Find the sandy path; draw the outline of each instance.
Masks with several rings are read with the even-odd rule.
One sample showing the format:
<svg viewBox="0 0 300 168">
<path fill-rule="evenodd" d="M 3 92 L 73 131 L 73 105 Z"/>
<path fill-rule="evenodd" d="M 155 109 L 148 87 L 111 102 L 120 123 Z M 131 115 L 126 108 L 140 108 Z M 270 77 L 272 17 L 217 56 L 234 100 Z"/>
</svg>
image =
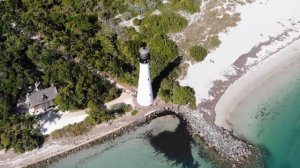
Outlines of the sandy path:
<svg viewBox="0 0 300 168">
<path fill-rule="evenodd" d="M 129 92 L 123 92 L 120 97 L 107 103 L 104 104 L 109 108 L 113 105 L 115 104 L 122 103 L 129 104 L 133 106 L 134 107 L 133 101 L 133 97 L 131 93 Z"/>
</svg>

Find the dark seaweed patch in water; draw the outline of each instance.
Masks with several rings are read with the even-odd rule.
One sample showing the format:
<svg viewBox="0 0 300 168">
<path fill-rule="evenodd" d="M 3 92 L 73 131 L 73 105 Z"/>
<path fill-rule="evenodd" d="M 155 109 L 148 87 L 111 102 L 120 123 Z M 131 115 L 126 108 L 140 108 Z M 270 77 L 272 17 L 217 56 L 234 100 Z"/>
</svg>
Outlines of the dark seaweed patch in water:
<svg viewBox="0 0 300 168">
<path fill-rule="evenodd" d="M 176 166 L 177 165 L 182 164 L 184 168 L 197 168 L 201 166 L 198 162 L 195 162 L 193 157 L 192 154 L 191 147 L 192 139 L 187 130 L 186 129 L 185 125 L 181 122 L 180 123 L 176 129 L 175 132 L 165 131 L 158 134 L 159 135 L 153 136 L 149 131 L 146 135 L 147 139 L 148 138 L 151 145 L 158 153 L 160 153 L 164 154 L 167 159 L 171 161 L 175 161 Z"/>
</svg>

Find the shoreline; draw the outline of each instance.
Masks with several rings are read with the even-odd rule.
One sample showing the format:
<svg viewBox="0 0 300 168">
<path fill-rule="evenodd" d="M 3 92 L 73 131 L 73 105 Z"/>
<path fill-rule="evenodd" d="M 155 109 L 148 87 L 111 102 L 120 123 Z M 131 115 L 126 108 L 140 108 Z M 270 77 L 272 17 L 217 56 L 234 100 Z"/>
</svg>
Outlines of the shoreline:
<svg viewBox="0 0 300 168">
<path fill-rule="evenodd" d="M 185 125 L 190 134 L 196 142 L 201 144 L 205 149 L 206 159 L 222 165 L 229 165 L 234 166 L 238 165 L 251 164 L 255 160 L 262 157 L 259 148 L 257 148 L 236 137 L 229 132 L 224 130 L 222 131 L 206 121 L 199 112 L 190 110 L 189 108 L 181 106 L 174 106 L 170 105 L 165 108 L 143 113 L 136 119 L 113 130 L 105 132 L 103 135 L 100 134 L 94 138 L 89 139 L 85 139 L 80 143 L 70 145 L 59 151 L 49 151 L 46 147 L 42 147 L 45 151 L 44 156 L 34 152 L 31 154 L 33 158 L 27 157 L 26 156 L 20 160 L 17 159 L 1 165 L 8 167 L 47 167 L 60 159 L 84 149 L 115 139 L 148 123 L 156 118 L 168 115 L 173 115 L 180 119 Z M 87 135 L 82 136 L 72 137 L 74 139 L 82 137 L 86 138 Z M 37 159 L 36 155 L 39 155 L 39 159 Z"/>
<path fill-rule="evenodd" d="M 112 132 L 108 132 L 107 134 L 94 139 L 88 141 L 82 144 L 80 144 L 64 151 L 57 153 L 53 154 L 53 155 L 36 162 L 26 165 L 23 167 L 32 168 L 37 168 L 48 167 L 53 163 L 59 160 L 77 152 L 81 151 L 81 150 L 90 148 L 96 145 L 102 144 L 102 143 L 113 140 L 117 138 L 146 124 L 152 121 L 153 119 L 169 115 L 174 115 L 175 113 L 170 111 L 160 110 L 153 112 L 138 120 L 128 124 Z"/>
<path fill-rule="evenodd" d="M 211 130 L 203 131 L 203 125 L 205 122 L 201 116 L 195 117 L 190 113 L 196 113 L 185 107 L 180 107 L 176 106 L 178 111 L 174 110 L 176 107 L 167 108 L 160 110 L 153 111 L 144 115 L 145 116 L 135 121 L 97 138 L 93 139 L 81 144 L 75 146 L 69 149 L 53 154 L 46 158 L 34 162 L 24 166 L 28 168 L 38 168 L 49 167 L 53 163 L 72 154 L 76 153 L 82 150 L 90 148 L 96 145 L 99 145 L 117 138 L 150 123 L 152 120 L 157 118 L 171 115 L 177 117 L 185 126 L 188 132 L 191 136 L 196 144 L 200 145 L 205 148 L 205 159 L 212 161 L 216 164 L 224 166 L 251 165 L 252 163 L 261 158 L 261 154 L 259 149 L 250 145 L 234 136 L 228 132 L 219 132 L 219 130 Z M 223 141 L 228 143 L 229 149 L 224 149 L 222 154 L 222 149 L 218 148 L 216 144 L 210 139 L 204 136 L 204 134 L 215 134 L 220 135 Z M 202 128 L 198 128 L 197 125 L 198 123 Z M 211 128 L 209 124 L 207 124 L 207 127 Z"/>
<path fill-rule="evenodd" d="M 291 69 L 292 65 L 300 62 L 300 40 L 297 40 L 292 44 L 286 47 L 258 65 L 253 68 L 243 76 L 234 82 L 225 92 L 221 98 L 218 102 L 216 106 L 216 112 L 215 125 L 231 130 L 232 128 L 229 123 L 230 117 L 234 112 L 234 110 L 243 100 L 246 97 L 263 85 L 268 82 L 269 82 L 274 78 L 280 73 L 283 73 Z"/>
<path fill-rule="evenodd" d="M 6 151 L 8 152 L 1 151 L 0 156 L 0 167 L 12 168 L 23 167 L 27 166 L 56 155 L 80 146 L 119 130 L 135 122 L 145 118 L 155 112 L 154 110 L 150 109 L 145 109 L 132 117 L 130 113 L 126 114 L 121 117 L 115 119 L 111 124 L 106 122 L 96 126 L 90 131 L 85 134 L 73 137 L 65 137 L 57 139 L 48 139 L 41 148 L 36 149 L 21 154 L 17 154 L 12 151 Z M 163 109 L 158 107 L 156 111 L 163 110 Z"/>
</svg>

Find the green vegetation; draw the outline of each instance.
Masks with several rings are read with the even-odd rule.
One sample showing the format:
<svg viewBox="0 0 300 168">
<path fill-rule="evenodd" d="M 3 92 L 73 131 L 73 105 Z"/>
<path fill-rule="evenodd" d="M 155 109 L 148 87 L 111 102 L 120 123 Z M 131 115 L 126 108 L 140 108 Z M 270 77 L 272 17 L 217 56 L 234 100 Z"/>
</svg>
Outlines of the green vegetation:
<svg viewBox="0 0 300 168">
<path fill-rule="evenodd" d="M 201 1 L 202 0 L 170 0 L 171 4 L 170 5 L 176 10 L 181 10 L 186 11 L 190 13 L 195 13 L 200 11 Z"/>
<path fill-rule="evenodd" d="M 89 117 L 88 115 L 87 120 L 90 124 L 94 125 L 99 124 L 105 121 L 107 121 L 114 118 L 115 116 L 114 117 L 115 112 L 111 110 L 105 109 L 98 106 L 95 102 L 91 101 L 88 103 L 89 111 Z"/>
<path fill-rule="evenodd" d="M 116 114 L 123 114 L 123 113 L 132 111 L 133 112 L 132 113 L 137 110 L 131 111 L 134 109 L 130 105 L 122 103 L 118 104 L 114 106 L 110 109 L 105 109 L 101 107 L 98 106 L 95 102 L 91 101 L 89 101 L 88 105 L 89 111 L 89 115 L 84 121 L 77 123 L 68 125 L 62 128 L 51 133 L 51 137 L 55 139 L 57 139 L 63 137 L 68 137 L 82 135 L 86 133 L 91 130 L 94 125 L 100 124 L 114 118 Z"/>
<path fill-rule="evenodd" d="M 4 149 L 7 150 L 11 148 L 13 148 L 15 152 L 20 153 L 30 150 L 31 150 L 40 146 L 41 146 L 44 140 L 43 136 L 40 134 L 39 125 L 38 125 L 35 117 L 29 116 L 20 116 L 12 115 L 11 117 L 1 118 L 0 123 L 1 127 L 0 128 L 0 149 Z"/>
<path fill-rule="evenodd" d="M 137 18 L 135 18 L 134 20 L 133 18 L 133 23 L 135 26 L 139 26 L 141 24 L 141 20 Z"/>
<path fill-rule="evenodd" d="M 27 92 L 31 92 L 35 81 L 42 81 L 42 85 L 46 87 L 53 84 L 59 88 L 59 95 L 55 102 L 63 109 L 76 109 L 86 107 L 89 100 L 101 103 L 111 100 L 119 95 L 119 91 L 114 88 L 109 82 L 98 78 L 88 70 L 88 66 L 76 64 L 72 59 L 77 57 L 78 52 L 77 47 L 81 45 L 75 39 L 79 39 L 78 36 L 89 32 L 96 27 L 93 15 L 85 14 L 80 15 L 78 14 L 68 15 L 68 10 L 75 10 L 75 8 L 67 7 L 63 9 L 57 6 L 58 2 L 54 1 L 49 2 L 25 1 L 17 1 L 0 1 L 0 97 L 0 149 L 8 149 L 12 148 L 17 152 L 24 152 L 40 146 L 43 142 L 44 138 L 40 133 L 40 127 L 35 117 L 15 113 L 17 104 L 20 98 L 24 98 Z M 41 40 L 33 40 L 31 37 L 37 34 Z M 103 42 L 103 46 L 109 47 L 109 45 Z M 75 47 L 76 52 L 73 52 Z M 68 48 L 67 46 L 74 48 Z"/>
<path fill-rule="evenodd" d="M 118 104 L 116 104 L 111 107 L 110 110 L 116 112 L 114 113 L 119 113 L 121 114 L 127 112 L 129 112 L 133 110 L 132 106 L 130 104 L 120 103 Z"/>
<path fill-rule="evenodd" d="M 53 137 L 59 137 L 65 133 L 70 136 L 82 134 L 90 129 L 92 125 L 107 121 L 115 116 L 116 111 L 104 109 L 97 106 L 120 96 L 120 92 L 104 79 L 97 76 L 99 73 L 115 78 L 119 81 L 131 85 L 136 85 L 138 74 L 138 50 L 141 45 L 147 43 L 151 49 L 151 67 L 152 79 L 158 76 L 170 62 L 179 55 L 176 44 L 168 38 L 166 34 L 183 30 L 187 26 L 187 21 L 173 11 L 167 9 L 158 16 L 146 15 L 144 20 L 134 23 L 141 26 L 141 33 L 136 32 L 133 28 L 121 28 L 117 26 L 118 22 L 115 16 L 121 13 L 125 13 L 124 17 L 132 17 L 162 7 L 161 1 L 133 0 L 114 0 L 108 1 L 84 0 L 80 1 L 64 0 L 41 1 L 31 0 L 6 0 L 0 2 L 0 139 L 0 149 L 8 149 L 13 148 L 17 152 L 23 152 L 40 146 L 43 142 L 43 137 L 39 132 L 37 118 L 24 115 L 16 115 L 16 106 L 19 100 L 25 97 L 26 93 L 32 91 L 35 81 L 41 81 L 44 87 L 55 85 L 59 93 L 55 101 L 59 108 L 65 110 L 72 110 L 90 107 L 89 117 L 84 122 L 68 126 L 61 130 L 53 133 Z M 169 95 L 164 96 L 166 101 L 169 96 L 172 102 L 182 104 L 192 104 L 194 100 L 188 98 L 193 93 L 188 89 L 179 87 L 174 78 L 168 77 L 167 81 L 172 83 L 172 88 L 163 88 L 160 92 L 170 91 Z M 183 9 L 191 12 L 196 11 L 184 0 L 173 0 L 171 4 L 177 9 Z M 178 98 L 177 93 L 188 92 L 184 100 Z M 125 106 L 123 111 L 130 111 L 131 107 Z"/>
<path fill-rule="evenodd" d="M 124 105 L 123 109 L 125 112 L 129 112 L 133 110 L 133 107 L 129 104 L 125 104 L 125 107 Z"/>
<path fill-rule="evenodd" d="M 187 105 L 191 108 L 196 108 L 196 100 L 195 98 L 193 89 L 187 86 L 185 87 L 181 87 L 178 82 L 173 82 L 179 77 L 180 73 L 181 73 L 179 68 L 176 68 L 171 74 L 162 81 L 161 86 L 159 89 L 158 94 L 165 102 L 170 102 L 182 105 Z"/>
<path fill-rule="evenodd" d="M 133 110 L 131 113 L 132 116 L 136 115 L 138 112 L 138 110 Z"/>
<path fill-rule="evenodd" d="M 159 90 L 158 94 L 164 101 L 169 102 L 170 102 L 181 105 L 187 105 L 191 108 L 196 108 L 196 102 L 193 89 L 187 86 L 186 87 L 182 87 L 176 82 L 174 82 L 170 79 L 168 78 L 163 80 L 161 88 Z"/>
<path fill-rule="evenodd" d="M 60 129 L 56 130 L 51 133 L 51 137 L 54 139 L 57 139 L 63 137 L 70 137 L 75 136 L 82 135 L 86 133 L 92 129 L 93 125 L 89 122 L 86 120 L 83 121 L 78 123 L 68 125 Z"/>
<path fill-rule="evenodd" d="M 198 46 L 194 46 L 190 48 L 190 54 L 194 60 L 199 61 L 203 61 L 206 56 L 207 56 L 207 52 L 206 49 L 202 48 L 204 47 Z"/>
<path fill-rule="evenodd" d="M 177 104 L 182 105 L 189 105 L 190 108 L 195 108 L 196 106 L 195 98 L 194 96 L 194 92 L 192 88 L 185 86 L 187 87 L 181 87 L 177 84 L 176 83 L 173 87 L 172 92 L 172 101 Z"/>
<path fill-rule="evenodd" d="M 17 115 L 14 113 L 19 98 L 25 96 L 27 91 L 34 83 L 38 78 L 35 71 L 36 67 L 27 56 L 26 53 L 28 46 L 33 42 L 23 34 L 15 31 L 7 23 L 0 19 L 0 92 L 0 150 L 3 149 L 8 150 L 12 148 L 18 153 L 33 149 L 40 146 L 43 143 L 44 139 L 39 130 L 39 126 L 36 121 L 36 117 L 21 115 Z M 0 9 L 0 16 L 3 17 L 2 13 L 2 9 Z"/>
<path fill-rule="evenodd" d="M 174 33 L 182 31 L 187 25 L 187 20 L 184 19 L 184 18 L 177 14 L 173 12 L 164 12 L 159 15 L 152 15 L 148 16 L 142 20 L 140 29 L 142 33 L 144 33 L 150 36 L 151 36 L 158 33 L 160 34 L 163 33 Z"/>
<path fill-rule="evenodd" d="M 151 74 L 152 79 L 154 78 L 162 72 L 167 65 L 171 62 L 179 55 L 177 47 L 175 43 L 167 38 L 167 36 L 165 35 L 156 34 L 155 36 L 151 38 L 148 42 L 148 44 L 151 49 Z"/>
<path fill-rule="evenodd" d="M 88 70 L 84 67 L 80 66 L 72 61 L 67 61 L 56 51 L 52 49 L 43 49 L 40 51 L 36 51 L 38 56 L 34 56 L 37 63 L 42 69 L 44 74 L 42 77 L 44 84 L 53 84 L 59 88 L 59 93 L 54 102 L 63 110 L 72 110 L 81 109 L 87 107 L 87 103 L 91 100 L 98 103 L 103 103 L 112 100 L 120 95 L 120 91 L 116 89 L 107 81 L 100 79 L 94 75 Z"/>
</svg>

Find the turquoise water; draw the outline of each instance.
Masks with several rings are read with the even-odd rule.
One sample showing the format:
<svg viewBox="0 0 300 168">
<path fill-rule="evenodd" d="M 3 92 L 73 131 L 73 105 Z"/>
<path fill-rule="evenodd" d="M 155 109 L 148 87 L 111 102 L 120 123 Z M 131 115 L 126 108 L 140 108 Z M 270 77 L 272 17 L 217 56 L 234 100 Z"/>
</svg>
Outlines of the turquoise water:
<svg viewBox="0 0 300 168">
<path fill-rule="evenodd" d="M 235 110 L 231 117 L 231 123 L 235 132 L 242 135 L 251 142 L 260 146 L 265 150 L 266 154 L 265 163 L 265 167 L 270 168 L 300 168 L 300 65 L 298 63 L 289 68 L 289 70 L 284 70 L 271 78 L 259 88 L 245 98 Z"/>
<path fill-rule="evenodd" d="M 253 142 L 260 144 L 267 150 L 266 167 L 271 168 L 296 168 L 300 167 L 300 102 L 300 81 L 297 81 L 295 86 L 293 86 L 284 93 L 282 97 L 278 98 L 275 97 L 265 104 L 262 105 L 261 112 L 266 113 L 266 117 L 262 117 L 262 123 L 260 124 L 260 128 L 257 133 L 257 139 Z"/>
<path fill-rule="evenodd" d="M 198 149 L 191 141 L 190 137 L 186 133 L 182 125 L 180 124 L 178 119 L 171 117 L 161 117 L 163 118 L 156 119 L 146 126 L 139 129 L 110 142 L 100 145 L 94 147 L 69 156 L 68 158 L 63 159 L 51 166 L 53 168 L 117 168 L 196 168 L 200 167 L 209 168 L 212 166 L 199 156 Z"/>
</svg>

